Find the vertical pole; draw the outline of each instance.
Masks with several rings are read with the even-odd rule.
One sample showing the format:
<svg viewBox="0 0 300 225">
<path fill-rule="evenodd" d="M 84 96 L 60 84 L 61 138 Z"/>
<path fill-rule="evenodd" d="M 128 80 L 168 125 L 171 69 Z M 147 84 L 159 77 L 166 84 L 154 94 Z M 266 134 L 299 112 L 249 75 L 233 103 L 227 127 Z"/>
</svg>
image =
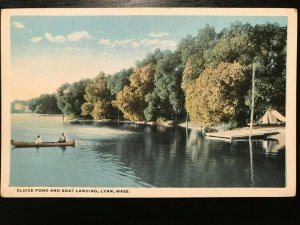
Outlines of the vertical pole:
<svg viewBox="0 0 300 225">
<path fill-rule="evenodd" d="M 250 183 L 251 187 L 255 186 L 254 174 L 253 155 L 253 151 L 252 142 L 249 138 L 249 147 L 250 163 Z"/>
<path fill-rule="evenodd" d="M 188 141 L 188 111 L 186 114 L 186 144 Z"/>
<path fill-rule="evenodd" d="M 186 114 L 186 129 L 188 129 L 188 119 L 189 115 L 188 117 L 188 111 Z"/>
<path fill-rule="evenodd" d="M 118 112 L 118 120 L 117 118 L 118 121 L 118 125 L 120 121 L 119 120 L 119 108 L 117 112 Z"/>
<path fill-rule="evenodd" d="M 64 113 L 63 115 L 63 124 L 64 122 Z"/>
<path fill-rule="evenodd" d="M 249 139 L 251 139 L 252 135 L 253 122 L 254 108 L 254 98 L 255 82 L 254 80 L 255 76 L 255 64 L 253 64 L 252 80 L 252 93 L 251 100 L 252 98 L 251 107 L 251 111 L 250 126 L 250 130 Z"/>
</svg>

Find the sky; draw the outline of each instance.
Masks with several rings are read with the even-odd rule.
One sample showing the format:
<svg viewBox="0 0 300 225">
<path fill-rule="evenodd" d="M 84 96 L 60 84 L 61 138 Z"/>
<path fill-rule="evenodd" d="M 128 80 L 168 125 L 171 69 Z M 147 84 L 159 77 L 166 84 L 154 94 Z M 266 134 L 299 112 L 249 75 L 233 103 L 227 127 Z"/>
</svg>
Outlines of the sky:
<svg viewBox="0 0 300 225">
<path fill-rule="evenodd" d="M 10 20 L 11 34 L 11 56 L 12 100 L 21 99 L 26 100 L 47 93 L 54 93 L 59 86 L 67 82 L 72 83 L 84 78 L 94 78 L 101 70 L 106 74 L 112 74 L 121 70 L 135 65 L 136 60 L 142 60 L 146 54 L 157 48 L 174 50 L 181 39 L 188 35 L 196 35 L 199 29 L 203 28 L 206 24 L 213 26 L 218 33 L 224 28 L 236 21 L 253 24 L 277 23 L 282 26 L 287 26 L 287 17 L 267 17 L 213 16 L 12 16 Z"/>
</svg>

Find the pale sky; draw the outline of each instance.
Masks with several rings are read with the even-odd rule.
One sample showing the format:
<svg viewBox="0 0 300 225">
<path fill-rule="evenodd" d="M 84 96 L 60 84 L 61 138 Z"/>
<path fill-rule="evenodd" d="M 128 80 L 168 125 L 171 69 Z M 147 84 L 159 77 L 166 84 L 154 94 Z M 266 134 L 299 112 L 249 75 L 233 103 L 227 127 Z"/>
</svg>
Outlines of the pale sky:
<svg viewBox="0 0 300 225">
<path fill-rule="evenodd" d="M 287 25 L 287 17 L 251 17 L 229 16 L 12 16 L 11 21 L 11 55 L 12 87 L 12 99 L 30 99 L 44 93 L 54 93 L 59 86 L 66 82 L 72 83 L 83 78 L 94 78 L 101 70 L 108 75 L 126 68 L 133 66 L 136 60 L 141 60 L 149 52 L 157 48 L 174 50 L 181 39 L 189 34 L 194 35 L 207 24 L 214 26 L 217 32 L 238 20 L 244 23 L 248 21 L 251 25 L 278 22 L 282 27 Z"/>
</svg>

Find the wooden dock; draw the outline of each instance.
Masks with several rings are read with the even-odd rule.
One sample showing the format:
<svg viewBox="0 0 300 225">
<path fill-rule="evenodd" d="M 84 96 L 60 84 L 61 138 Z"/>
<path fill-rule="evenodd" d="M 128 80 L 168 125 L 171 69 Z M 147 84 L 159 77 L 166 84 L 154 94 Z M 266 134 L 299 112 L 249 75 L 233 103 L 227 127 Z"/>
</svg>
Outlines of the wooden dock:
<svg viewBox="0 0 300 225">
<path fill-rule="evenodd" d="M 204 134 L 211 139 L 215 138 L 218 139 L 227 139 L 234 140 L 245 139 L 249 139 L 249 135 L 250 133 L 249 129 L 242 129 L 238 130 L 234 130 L 217 132 L 209 133 Z M 279 132 L 278 131 L 270 130 L 254 130 L 253 129 L 251 138 L 254 139 L 264 139 L 272 135 L 279 134 Z"/>
</svg>

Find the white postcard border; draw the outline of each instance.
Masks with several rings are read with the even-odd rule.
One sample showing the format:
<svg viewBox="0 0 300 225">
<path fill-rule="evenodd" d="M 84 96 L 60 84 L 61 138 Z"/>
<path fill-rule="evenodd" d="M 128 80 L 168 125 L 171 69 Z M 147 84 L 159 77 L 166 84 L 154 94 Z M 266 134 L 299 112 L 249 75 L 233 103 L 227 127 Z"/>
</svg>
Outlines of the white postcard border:
<svg viewBox="0 0 300 225">
<path fill-rule="evenodd" d="M 277 197 L 294 196 L 296 191 L 296 88 L 297 46 L 297 9 L 244 8 L 142 8 L 114 8 L 92 9 L 47 9 L 5 9 L 1 11 L 1 87 L 2 97 L 1 102 L 2 106 L 1 149 L 1 196 L 6 197 L 81 197 L 92 198 L 105 197 L 109 198 L 156 197 L 264 197 Z M 287 56 L 286 119 L 286 187 L 282 188 L 174 188 L 116 188 L 74 187 L 9 187 L 10 161 L 10 135 L 11 131 L 10 122 L 10 101 L 11 97 L 10 60 L 10 17 L 19 15 L 50 15 L 74 15 L 78 16 L 83 15 L 115 16 L 126 15 L 198 15 L 208 16 L 210 15 L 247 16 L 288 16 Z"/>
</svg>

